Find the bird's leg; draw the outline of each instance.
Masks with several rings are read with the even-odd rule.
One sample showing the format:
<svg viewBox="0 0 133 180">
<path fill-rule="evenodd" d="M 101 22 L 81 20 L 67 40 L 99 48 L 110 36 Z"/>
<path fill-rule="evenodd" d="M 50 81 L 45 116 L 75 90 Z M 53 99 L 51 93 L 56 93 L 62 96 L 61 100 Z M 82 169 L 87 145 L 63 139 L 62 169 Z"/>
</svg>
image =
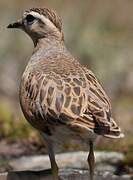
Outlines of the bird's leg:
<svg viewBox="0 0 133 180">
<path fill-rule="evenodd" d="M 90 145 L 90 149 L 87 161 L 88 161 L 90 174 L 90 180 L 93 180 L 94 178 L 94 170 L 95 160 L 93 148 L 93 143 L 91 140 L 89 144 Z"/>
<path fill-rule="evenodd" d="M 59 180 L 58 173 L 58 168 L 55 158 L 53 147 L 52 143 L 49 137 L 47 137 L 49 136 L 43 133 L 43 135 L 47 148 L 50 160 L 52 173 L 53 179 L 54 180 Z"/>
</svg>

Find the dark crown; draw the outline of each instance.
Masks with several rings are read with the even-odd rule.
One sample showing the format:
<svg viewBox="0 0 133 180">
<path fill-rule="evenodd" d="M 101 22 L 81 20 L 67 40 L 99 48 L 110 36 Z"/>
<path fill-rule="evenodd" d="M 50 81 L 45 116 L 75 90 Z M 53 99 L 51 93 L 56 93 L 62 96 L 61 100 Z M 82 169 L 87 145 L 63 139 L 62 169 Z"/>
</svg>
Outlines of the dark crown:
<svg viewBox="0 0 133 180">
<path fill-rule="evenodd" d="M 62 23 L 60 18 L 56 13 L 56 12 L 48 8 L 32 8 L 28 10 L 25 12 L 29 12 L 33 11 L 45 16 L 46 17 L 58 28 L 61 33 L 62 29 Z"/>
</svg>

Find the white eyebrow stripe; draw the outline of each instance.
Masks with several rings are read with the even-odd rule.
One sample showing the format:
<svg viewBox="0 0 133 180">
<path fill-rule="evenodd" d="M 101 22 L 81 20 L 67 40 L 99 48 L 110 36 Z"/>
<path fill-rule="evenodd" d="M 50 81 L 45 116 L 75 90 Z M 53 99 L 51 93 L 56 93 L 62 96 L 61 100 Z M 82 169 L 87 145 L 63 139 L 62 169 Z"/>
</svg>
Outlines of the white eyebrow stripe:
<svg viewBox="0 0 133 180">
<path fill-rule="evenodd" d="M 47 18 L 45 16 L 33 11 L 32 11 L 28 14 L 30 14 L 37 18 L 42 20 L 44 23 L 53 28 L 57 28 L 56 29 L 58 28 Z"/>
</svg>

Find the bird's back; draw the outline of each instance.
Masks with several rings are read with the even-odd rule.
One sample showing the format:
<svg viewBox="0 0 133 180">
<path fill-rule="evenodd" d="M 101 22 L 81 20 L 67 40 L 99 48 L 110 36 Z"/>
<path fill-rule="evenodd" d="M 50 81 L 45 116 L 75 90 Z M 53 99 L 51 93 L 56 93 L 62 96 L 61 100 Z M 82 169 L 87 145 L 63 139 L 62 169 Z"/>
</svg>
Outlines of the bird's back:
<svg viewBox="0 0 133 180">
<path fill-rule="evenodd" d="M 120 137 L 120 130 L 112 118 L 111 119 L 110 104 L 108 98 L 102 87 L 92 72 L 86 68 L 80 65 L 78 61 L 73 58 L 69 53 L 64 52 L 60 52 L 53 51 L 53 52 L 42 57 L 35 61 L 31 61 L 26 69 L 22 78 L 20 92 L 20 96 L 21 104 L 23 111 L 25 115 L 28 120 L 32 125 L 40 130 L 47 131 L 50 133 L 50 129 L 48 130 L 49 124 L 51 128 L 52 127 L 56 127 L 56 125 L 63 125 L 67 127 L 80 134 L 82 131 L 86 131 L 98 134 L 106 135 L 112 137 Z"/>
</svg>

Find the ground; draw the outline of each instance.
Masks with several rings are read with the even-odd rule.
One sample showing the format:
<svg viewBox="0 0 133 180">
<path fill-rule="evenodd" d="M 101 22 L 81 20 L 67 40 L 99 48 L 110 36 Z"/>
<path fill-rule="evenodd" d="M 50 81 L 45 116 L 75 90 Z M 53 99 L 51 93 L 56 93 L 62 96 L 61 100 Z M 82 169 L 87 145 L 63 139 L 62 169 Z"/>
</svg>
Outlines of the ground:
<svg viewBox="0 0 133 180">
<path fill-rule="evenodd" d="M 24 156 L 20 158 L 14 158 L 9 160 L 8 162 L 8 166 L 7 171 L 3 171 L 3 173 L 1 173 L 0 180 L 25 180 L 32 179 L 39 180 L 44 179 L 48 180 L 52 179 L 51 172 L 50 170 L 46 170 L 50 168 L 50 164 L 49 159 L 47 155 L 38 155 L 36 156 Z M 73 152 L 57 154 L 56 157 L 57 162 L 60 168 L 60 179 L 63 180 L 88 180 L 88 166 L 86 160 L 88 153 L 89 152 L 85 152 L 81 151 L 79 152 Z M 132 179 L 132 174 L 127 174 L 124 170 L 120 173 L 118 164 L 123 161 L 124 157 L 124 154 L 115 152 L 95 152 L 96 161 L 95 172 L 95 180 L 127 180 Z"/>
</svg>

